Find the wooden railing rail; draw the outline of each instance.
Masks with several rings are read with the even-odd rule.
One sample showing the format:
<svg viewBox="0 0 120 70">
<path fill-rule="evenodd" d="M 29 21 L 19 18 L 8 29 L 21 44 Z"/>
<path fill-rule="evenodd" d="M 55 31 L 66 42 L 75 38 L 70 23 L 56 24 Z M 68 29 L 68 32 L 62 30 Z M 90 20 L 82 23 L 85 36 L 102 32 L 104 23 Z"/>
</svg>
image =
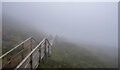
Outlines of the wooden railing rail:
<svg viewBox="0 0 120 70">
<path fill-rule="evenodd" d="M 12 49 L 1 56 L 0 55 L 0 59 L 2 59 L 4 57 L 17 48 L 21 45 L 25 43 L 27 41 L 31 39 L 33 37 L 30 37 L 24 41 Z"/>
<path fill-rule="evenodd" d="M 52 51 L 51 50 L 50 48 L 52 48 L 52 46 L 48 40 L 49 39 L 44 38 L 46 39 L 44 39 L 31 51 L 26 57 L 16 68 L 16 70 L 20 68 L 29 68 L 33 69 L 37 68 L 37 67 L 42 60 L 44 58 L 48 57 L 48 56 L 52 54 L 48 52 Z M 45 49 L 46 49 L 46 50 L 45 51 Z M 42 55 L 42 53 L 43 53 L 43 54 Z M 36 54 L 36 55 L 35 56 L 35 54 Z"/>
<path fill-rule="evenodd" d="M 47 38 L 45 38 L 39 43 L 32 37 L 30 37 L 24 41 L 12 49 L 1 56 L 0 55 L 0 60 L 2 60 L 2 69 L 7 68 L 16 68 L 14 69 L 23 68 L 36 68 L 43 58 L 47 57 L 51 55 L 51 50 L 52 46 Z"/>
</svg>

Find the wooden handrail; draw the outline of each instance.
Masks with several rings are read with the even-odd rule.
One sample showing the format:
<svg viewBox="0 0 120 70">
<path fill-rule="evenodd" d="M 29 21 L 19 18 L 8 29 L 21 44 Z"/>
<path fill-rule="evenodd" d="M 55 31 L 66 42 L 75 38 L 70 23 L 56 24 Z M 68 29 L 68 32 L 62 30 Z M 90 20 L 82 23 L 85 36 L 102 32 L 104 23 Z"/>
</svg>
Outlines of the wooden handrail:
<svg viewBox="0 0 120 70">
<path fill-rule="evenodd" d="M 26 65 L 30 64 L 30 68 L 35 68 L 36 66 L 35 65 L 39 66 L 38 65 L 38 64 L 34 63 L 33 65 L 34 60 L 33 57 L 39 57 L 39 63 L 41 62 L 41 58 L 42 60 L 44 56 L 44 58 L 48 56 L 46 55 L 52 54 L 50 53 L 52 46 L 52 45 L 47 38 L 46 36 L 39 44 L 32 36 L 30 37 L 15 47 L 1 56 L 0 55 L 0 59 L 1 59 L 8 55 L 9 57 L 9 53 L 11 57 L 12 51 L 13 51 L 17 49 L 17 48 L 20 49 L 17 47 L 23 46 L 21 48 L 23 49 L 21 50 L 16 54 L 8 59 L 10 59 L 11 60 L 7 61 L 8 62 L 4 64 L 3 67 L 3 68 L 7 67 L 5 66 L 9 64 L 13 61 L 15 61 L 11 58 L 14 58 L 15 56 L 15 58 L 21 54 L 22 53 L 21 57 L 22 55 L 22 58 L 18 65 L 14 67 L 16 68 L 14 69 L 22 68 L 23 67 L 24 68 L 28 66 Z M 24 54 L 23 52 L 25 51 L 24 45 L 29 39 L 30 41 L 30 45 L 29 45 L 31 49 L 32 50 L 28 53 L 29 54 L 24 57 L 23 53 Z M 32 48 L 32 43 L 35 43 L 31 41 L 34 40 L 36 44 L 38 44 L 36 47 Z M 30 58 L 30 60 L 28 64 L 24 63 L 28 60 L 26 59 L 28 59 Z M 36 56 L 36 55 L 33 54 L 40 54 Z M 38 61 L 38 59 L 36 60 L 34 61 Z M 30 48 L 25 49 L 27 50 Z M 25 66 L 23 65 L 26 64 Z M 47 52 L 46 50 L 47 48 Z"/>
<path fill-rule="evenodd" d="M 16 69 L 21 68 L 22 65 L 26 62 L 29 57 L 32 57 L 32 55 L 38 48 L 40 51 L 39 55 L 40 53 L 41 55 L 41 51 L 43 47 L 44 47 L 46 46 L 41 47 L 43 46 L 40 46 L 46 42 L 52 47 L 52 46 L 48 40 L 49 39 L 44 38 L 33 50 L 29 53 L 21 63 L 17 66 L 15 70 L 18 70 Z M 39 58 L 40 60 L 42 56 L 39 56 Z M 30 60 L 32 60 L 31 58 Z M 44 56 L 43 55 L 43 57 L 44 57 Z M 38 65 L 37 64 L 37 66 L 38 66 Z M 32 67 L 31 66 L 31 68 L 32 68 Z"/>
<path fill-rule="evenodd" d="M 41 44 L 46 40 L 44 39 L 32 50 L 26 57 L 16 68 L 16 69 L 20 68 L 21 65 L 33 54 L 36 50 L 37 49 L 39 48 Z"/>
<path fill-rule="evenodd" d="M 12 49 L 1 56 L 0 55 L 0 59 L 1 59 L 5 56 L 7 55 L 14 50 L 24 43 L 32 38 L 32 36 L 30 37 L 18 45 Z"/>
</svg>

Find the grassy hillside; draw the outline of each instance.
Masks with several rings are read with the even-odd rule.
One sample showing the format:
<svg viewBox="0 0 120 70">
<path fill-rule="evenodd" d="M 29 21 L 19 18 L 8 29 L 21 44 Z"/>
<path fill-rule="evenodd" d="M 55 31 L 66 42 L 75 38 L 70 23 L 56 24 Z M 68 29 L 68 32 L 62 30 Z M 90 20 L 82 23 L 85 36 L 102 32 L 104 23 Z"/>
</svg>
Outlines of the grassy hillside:
<svg viewBox="0 0 120 70">
<path fill-rule="evenodd" d="M 54 47 L 53 45 L 52 56 L 45 61 L 40 64 L 39 67 L 40 68 L 102 68 L 106 67 L 102 61 L 95 55 L 94 56 L 91 52 L 84 48 L 79 46 L 77 46 L 74 44 L 64 41 L 56 41 Z"/>
</svg>

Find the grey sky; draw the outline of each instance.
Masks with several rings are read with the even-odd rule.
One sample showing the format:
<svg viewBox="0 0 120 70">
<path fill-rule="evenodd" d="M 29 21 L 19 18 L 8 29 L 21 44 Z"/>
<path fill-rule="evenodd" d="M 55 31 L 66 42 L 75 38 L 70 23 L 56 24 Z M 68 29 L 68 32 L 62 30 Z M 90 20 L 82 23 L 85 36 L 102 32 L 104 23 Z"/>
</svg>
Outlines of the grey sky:
<svg viewBox="0 0 120 70">
<path fill-rule="evenodd" d="M 83 3 L 85 2 L 75 3 L 44 3 L 40 2 L 42 3 L 3 3 L 3 16 L 4 16 L 21 20 L 21 21 L 25 21 L 29 22 L 25 24 L 31 24 L 31 26 L 37 30 L 42 30 L 47 33 L 54 35 L 57 35 L 65 37 L 71 40 L 80 42 L 81 43 L 91 43 L 103 45 L 113 47 L 117 47 L 118 37 L 118 10 L 117 3 L 113 2 L 95 3 L 89 2 Z"/>
</svg>

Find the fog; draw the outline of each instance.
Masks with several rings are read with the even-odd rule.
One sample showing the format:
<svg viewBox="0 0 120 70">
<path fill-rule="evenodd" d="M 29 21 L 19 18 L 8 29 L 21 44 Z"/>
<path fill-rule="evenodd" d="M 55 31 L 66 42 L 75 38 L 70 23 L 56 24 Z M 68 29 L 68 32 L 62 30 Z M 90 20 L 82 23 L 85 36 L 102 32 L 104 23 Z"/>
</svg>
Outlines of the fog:
<svg viewBox="0 0 120 70">
<path fill-rule="evenodd" d="M 42 2 L 38 3 L 30 2 L 32 3 L 3 3 L 2 10 L 3 16 L 2 14 L 3 19 L 5 17 L 10 18 L 16 20 L 23 21 L 15 24 L 22 24 L 24 28 L 25 24 L 26 25 L 38 31 L 42 31 L 48 34 L 50 34 L 54 36 L 59 35 L 57 36 L 63 37 L 69 40 L 70 41 L 80 44 L 80 43 L 85 44 L 90 44 L 106 46 L 111 47 L 117 48 L 118 46 L 118 16 L 117 3 L 112 2 L 106 3 L 108 2 L 100 3 L 94 3 L 90 2 L 86 3 L 82 2 L 78 3 L 54 3 L 56 2 L 50 3 L 46 3 Z"/>
</svg>

